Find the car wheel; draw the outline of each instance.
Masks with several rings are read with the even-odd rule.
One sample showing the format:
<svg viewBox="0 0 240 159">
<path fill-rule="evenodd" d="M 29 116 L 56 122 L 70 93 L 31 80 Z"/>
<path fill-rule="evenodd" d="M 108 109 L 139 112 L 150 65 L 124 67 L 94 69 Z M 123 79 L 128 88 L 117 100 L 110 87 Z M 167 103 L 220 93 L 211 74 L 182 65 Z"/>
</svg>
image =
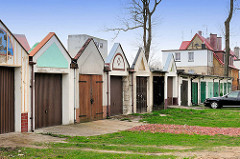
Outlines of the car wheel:
<svg viewBox="0 0 240 159">
<path fill-rule="evenodd" d="M 217 102 L 212 102 L 211 105 L 212 110 L 213 109 L 217 109 L 219 106 Z"/>
</svg>

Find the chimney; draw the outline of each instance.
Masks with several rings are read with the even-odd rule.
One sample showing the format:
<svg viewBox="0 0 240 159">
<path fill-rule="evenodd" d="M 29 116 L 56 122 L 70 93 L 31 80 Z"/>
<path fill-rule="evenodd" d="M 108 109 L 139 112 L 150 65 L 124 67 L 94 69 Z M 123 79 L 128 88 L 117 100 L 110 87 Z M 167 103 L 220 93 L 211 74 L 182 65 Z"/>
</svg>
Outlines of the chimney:
<svg viewBox="0 0 240 159">
<path fill-rule="evenodd" d="M 217 37 L 217 49 L 218 51 L 222 50 L 222 37 Z"/>
<path fill-rule="evenodd" d="M 238 59 L 239 59 L 239 47 L 234 47 L 234 52 Z"/>
<path fill-rule="evenodd" d="M 202 36 L 202 31 L 198 31 L 198 34 Z"/>
<path fill-rule="evenodd" d="M 210 44 L 214 51 L 218 50 L 217 49 L 217 34 L 210 34 Z"/>
</svg>

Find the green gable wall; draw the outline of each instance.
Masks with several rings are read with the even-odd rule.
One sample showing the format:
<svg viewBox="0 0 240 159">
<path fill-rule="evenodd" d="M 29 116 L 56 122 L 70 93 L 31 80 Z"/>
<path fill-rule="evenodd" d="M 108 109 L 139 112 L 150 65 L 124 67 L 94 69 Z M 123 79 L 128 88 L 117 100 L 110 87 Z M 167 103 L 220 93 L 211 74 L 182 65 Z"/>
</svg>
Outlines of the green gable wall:
<svg viewBox="0 0 240 159">
<path fill-rule="evenodd" d="M 57 46 L 56 43 L 53 43 L 37 60 L 37 66 L 40 67 L 44 67 L 61 68 L 68 68 L 68 62 L 63 55 Z"/>
</svg>

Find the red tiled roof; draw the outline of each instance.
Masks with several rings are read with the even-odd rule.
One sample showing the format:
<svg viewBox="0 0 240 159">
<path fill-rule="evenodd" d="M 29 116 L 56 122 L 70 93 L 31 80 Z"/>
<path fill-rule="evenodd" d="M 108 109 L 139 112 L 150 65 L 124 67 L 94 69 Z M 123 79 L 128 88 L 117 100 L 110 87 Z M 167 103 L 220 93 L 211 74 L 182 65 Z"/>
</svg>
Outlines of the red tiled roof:
<svg viewBox="0 0 240 159">
<path fill-rule="evenodd" d="M 54 32 L 50 32 L 36 47 L 31 51 L 29 56 L 34 56 L 47 42 L 56 34 Z"/>
<path fill-rule="evenodd" d="M 31 50 L 30 49 L 30 47 L 26 37 L 24 34 L 14 34 L 14 35 L 21 44 L 26 50 L 27 51 Z"/>
<path fill-rule="evenodd" d="M 93 39 L 92 38 L 88 38 L 88 40 L 87 40 L 79 51 L 74 58 L 74 59 L 78 59 L 84 51 L 88 45 Z"/>
<path fill-rule="evenodd" d="M 178 49 L 181 50 L 186 50 L 188 45 L 189 45 L 191 41 L 183 41 L 181 44 L 180 48 Z"/>
</svg>

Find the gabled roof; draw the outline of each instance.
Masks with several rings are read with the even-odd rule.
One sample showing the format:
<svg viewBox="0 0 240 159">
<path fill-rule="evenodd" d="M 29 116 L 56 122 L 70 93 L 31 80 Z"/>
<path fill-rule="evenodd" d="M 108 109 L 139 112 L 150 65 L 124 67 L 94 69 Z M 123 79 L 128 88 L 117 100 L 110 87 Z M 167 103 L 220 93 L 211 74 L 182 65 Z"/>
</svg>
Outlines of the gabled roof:
<svg viewBox="0 0 240 159">
<path fill-rule="evenodd" d="M 164 66 L 163 71 L 168 72 L 168 70 L 171 64 L 172 59 L 174 63 L 174 60 L 175 62 L 174 58 L 173 54 L 171 53 L 169 54 L 168 55 L 168 56 Z M 176 67 L 176 63 L 175 63 L 175 67 Z"/>
<path fill-rule="evenodd" d="M 42 41 L 35 46 L 34 44 L 35 47 L 31 50 L 31 51 L 29 56 L 33 56 L 48 42 L 54 35 L 67 53 L 70 58 L 71 58 L 70 54 L 68 52 L 58 37 L 54 32 L 50 32 Z"/>
<path fill-rule="evenodd" d="M 142 50 L 142 48 L 140 47 L 134 60 L 132 64 L 131 69 L 134 69 L 135 66 L 139 56 Z"/>
<path fill-rule="evenodd" d="M 202 36 L 197 33 L 196 33 L 192 39 L 189 43 L 190 44 L 186 45 L 188 41 L 183 41 L 180 47 L 180 50 L 187 50 L 187 49 L 191 43 L 195 38 L 195 37 L 199 37 L 200 40 L 204 43 L 207 48 L 208 49 L 212 51 L 213 51 L 213 55 L 216 59 L 221 65 L 224 65 L 224 62 L 218 57 L 214 51 L 214 50 L 211 46 L 208 40 Z M 229 54 L 234 55 L 234 52 L 232 51 L 229 52 L 231 53 Z M 230 65 L 228 65 L 232 68 L 236 68 L 234 66 Z"/>
<path fill-rule="evenodd" d="M 14 34 L 14 35 L 17 39 L 28 52 L 30 49 L 30 47 L 26 37 L 24 34 Z"/>
<path fill-rule="evenodd" d="M 188 45 L 189 45 L 191 41 L 183 41 L 181 44 L 180 48 L 178 49 L 181 50 L 186 50 Z"/>
<path fill-rule="evenodd" d="M 186 50 L 194 39 L 196 38 L 194 37 L 199 37 L 199 38 L 205 45 L 208 49 L 213 51 L 213 49 L 209 43 L 207 39 L 206 39 L 202 36 L 197 33 L 195 35 L 189 43 L 189 44 L 184 47 L 186 48 L 182 48 L 182 50 Z"/>
<path fill-rule="evenodd" d="M 114 44 L 109 54 L 106 59 L 105 63 L 111 63 L 111 62 L 117 53 L 118 46 L 119 47 L 120 47 L 124 56 L 124 58 L 125 58 L 128 65 L 129 66 L 130 66 L 125 54 L 120 43 L 114 43 Z"/>
<path fill-rule="evenodd" d="M 28 52 L 25 48 L 18 40 L 15 36 L 8 28 L 2 21 L 0 18 L 0 22 L 6 29 L 11 35 L 18 43 L 25 51 L 28 55 Z"/>
<path fill-rule="evenodd" d="M 100 52 L 93 39 L 94 38 L 88 38 L 88 40 L 87 40 L 79 51 L 74 58 L 76 60 L 80 59 L 79 58 L 83 53 L 91 41 L 93 41 L 93 42 L 95 46 L 98 51 L 98 52 L 100 55 L 103 61 L 104 61 L 104 58 L 103 58 L 101 53 Z"/>
</svg>

